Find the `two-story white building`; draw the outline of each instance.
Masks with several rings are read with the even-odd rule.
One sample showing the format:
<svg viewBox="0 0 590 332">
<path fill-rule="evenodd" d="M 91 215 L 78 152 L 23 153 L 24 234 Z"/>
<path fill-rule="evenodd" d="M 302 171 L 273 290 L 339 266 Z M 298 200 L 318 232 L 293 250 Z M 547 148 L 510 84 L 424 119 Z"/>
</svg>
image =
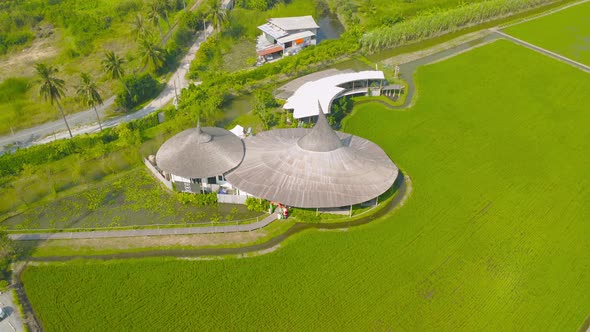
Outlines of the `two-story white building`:
<svg viewBox="0 0 590 332">
<path fill-rule="evenodd" d="M 304 48 L 311 45 L 316 45 L 319 26 L 315 21 L 312 16 L 301 16 L 298 17 L 270 18 L 267 23 L 257 27 L 264 33 L 258 37 L 257 48 L 257 52 L 260 58 L 268 61 L 280 58 L 285 55 L 294 55 Z"/>
</svg>

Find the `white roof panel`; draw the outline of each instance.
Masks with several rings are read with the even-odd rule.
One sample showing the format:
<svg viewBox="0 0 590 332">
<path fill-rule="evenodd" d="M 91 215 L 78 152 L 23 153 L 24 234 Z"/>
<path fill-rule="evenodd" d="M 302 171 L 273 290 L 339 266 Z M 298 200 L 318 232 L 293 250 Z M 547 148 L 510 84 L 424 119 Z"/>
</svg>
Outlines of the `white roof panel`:
<svg viewBox="0 0 590 332">
<path fill-rule="evenodd" d="M 266 24 L 258 26 L 258 29 L 271 36 L 276 39 L 287 35 L 288 33 L 280 28 L 269 23 L 266 23 Z"/>
<path fill-rule="evenodd" d="M 381 80 L 385 79 L 384 75 L 382 71 L 362 71 L 359 72 L 339 74 L 323 78 L 303 84 L 292 96 L 288 98 L 283 108 L 289 110 L 293 110 L 293 114 L 294 118 L 298 119 L 317 115 L 319 113 L 318 100 L 325 114 L 330 114 L 330 104 L 334 98 L 338 96 L 345 89 L 338 86 L 346 83 L 363 80 Z"/>
<path fill-rule="evenodd" d="M 273 24 L 282 29 L 287 31 L 292 30 L 314 29 L 318 29 L 319 27 L 311 15 L 307 16 L 294 17 L 272 18 L 269 19 L 269 23 Z"/>
<path fill-rule="evenodd" d="M 277 42 L 282 44 L 299 39 L 308 37 L 316 35 L 313 32 L 309 31 L 303 31 L 301 32 L 285 36 L 278 39 L 277 38 Z"/>
</svg>

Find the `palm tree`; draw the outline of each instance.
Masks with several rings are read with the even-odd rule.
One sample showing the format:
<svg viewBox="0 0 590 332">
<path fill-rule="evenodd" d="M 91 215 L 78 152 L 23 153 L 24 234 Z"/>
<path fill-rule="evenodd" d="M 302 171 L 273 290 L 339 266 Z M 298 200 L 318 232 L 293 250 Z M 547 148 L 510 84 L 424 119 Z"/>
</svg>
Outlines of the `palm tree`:
<svg viewBox="0 0 590 332">
<path fill-rule="evenodd" d="M 136 33 L 136 38 L 137 40 L 148 37 L 150 34 L 150 30 L 149 30 L 145 20 L 144 16 L 140 14 L 137 14 L 134 18 L 134 20 L 132 24 L 133 25 L 133 29 Z"/>
<path fill-rule="evenodd" d="M 100 130 L 103 130 L 99 115 L 97 109 L 97 105 L 103 105 L 103 100 L 99 93 L 96 85 L 91 79 L 90 74 L 82 72 L 80 75 L 80 84 L 76 88 L 77 95 L 81 98 L 83 105 L 93 108 L 96 114 Z"/>
<path fill-rule="evenodd" d="M 159 69 L 164 63 L 165 59 L 164 50 L 158 47 L 158 46 L 146 39 L 142 39 L 140 43 L 140 51 L 142 55 L 144 68 L 149 65 L 151 67 L 155 70 Z"/>
<path fill-rule="evenodd" d="M 160 37 L 164 36 L 163 35 L 162 29 L 159 23 L 160 17 L 160 11 L 157 4 L 156 3 L 152 3 L 149 7 L 148 9 L 147 16 L 148 21 L 153 24 L 153 25 L 158 27 L 160 33 Z"/>
<path fill-rule="evenodd" d="M 39 93 L 45 100 L 49 100 L 51 104 L 56 103 L 60 111 L 69 133 L 71 139 L 73 136 L 68 123 L 67 122 L 65 114 L 59 101 L 64 95 L 64 80 L 58 78 L 54 75 L 59 71 L 54 67 L 42 63 L 35 64 L 35 68 L 38 78 L 36 82 L 40 84 L 40 88 Z"/>
<path fill-rule="evenodd" d="M 207 17 L 211 22 L 213 26 L 216 31 L 219 31 L 221 27 L 227 20 L 227 11 L 221 5 L 219 0 L 215 0 L 217 1 L 213 1 L 211 6 L 209 9 Z"/>
<path fill-rule="evenodd" d="M 155 5 L 160 16 L 166 23 L 168 27 L 169 31 L 170 29 L 170 25 L 168 15 L 168 11 L 169 11 L 173 9 L 172 3 L 168 0 L 156 0 L 154 4 Z"/>
<path fill-rule="evenodd" d="M 102 64 L 105 71 L 112 79 L 117 79 L 121 81 L 131 97 L 131 92 L 123 80 L 124 75 L 124 71 L 123 64 L 125 63 L 125 59 L 119 57 L 112 51 L 107 51 L 103 60 L 102 59 Z"/>
</svg>

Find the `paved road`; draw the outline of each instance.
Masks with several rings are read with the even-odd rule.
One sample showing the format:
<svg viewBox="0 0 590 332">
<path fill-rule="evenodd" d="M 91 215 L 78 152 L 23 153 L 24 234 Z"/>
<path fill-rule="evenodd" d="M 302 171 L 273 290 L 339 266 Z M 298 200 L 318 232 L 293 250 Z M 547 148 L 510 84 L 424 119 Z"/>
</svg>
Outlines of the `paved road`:
<svg viewBox="0 0 590 332">
<path fill-rule="evenodd" d="M 185 78 L 191 63 L 201 43 L 214 31 L 211 25 L 203 32 L 199 33 L 196 40 L 191 47 L 188 52 L 181 61 L 179 67 L 169 80 L 165 88 L 160 95 L 139 111 L 129 114 L 105 120 L 102 127 L 112 127 L 117 125 L 122 122 L 127 122 L 141 118 L 151 113 L 156 111 L 171 101 L 175 96 L 175 90 L 179 93 L 184 88 L 188 87 L 189 81 Z M 58 139 L 70 137 L 62 119 L 19 131 L 12 135 L 4 136 L 0 137 L 0 149 L 9 145 L 16 145 L 20 147 L 24 147 L 36 144 L 43 144 Z M 77 135 L 99 131 L 99 127 L 96 121 L 96 116 L 93 108 L 85 111 L 66 116 L 74 135 Z M 105 100 L 103 107 L 102 105 L 98 110 L 101 117 L 104 117 L 106 109 L 114 103 L 115 95 Z"/>
<path fill-rule="evenodd" d="M 220 226 L 191 227 L 183 228 L 144 229 L 132 230 L 95 231 L 81 232 L 38 233 L 9 234 L 9 237 L 14 240 L 37 240 L 74 239 L 97 238 L 131 237 L 144 236 L 173 235 L 201 234 L 220 233 L 243 232 L 252 231 L 266 226 L 277 218 L 277 214 L 272 214 L 259 221 L 253 223 L 240 225 Z"/>
<path fill-rule="evenodd" d="M 0 331 L 5 332 L 24 332 L 24 324 L 20 314 L 18 311 L 16 306 L 13 302 L 13 297 L 11 291 L 7 291 L 7 292 L 0 294 L 0 305 L 3 309 L 8 315 L 8 317 L 0 322 Z"/>
</svg>

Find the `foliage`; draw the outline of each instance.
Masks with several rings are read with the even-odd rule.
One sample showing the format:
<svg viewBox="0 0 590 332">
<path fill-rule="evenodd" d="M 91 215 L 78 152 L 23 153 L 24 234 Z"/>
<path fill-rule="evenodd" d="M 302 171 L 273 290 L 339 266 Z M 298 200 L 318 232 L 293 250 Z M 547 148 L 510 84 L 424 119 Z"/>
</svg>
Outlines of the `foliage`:
<svg viewBox="0 0 590 332">
<path fill-rule="evenodd" d="M 188 204 L 194 204 L 198 206 L 215 206 L 217 203 L 217 193 L 213 192 L 209 193 L 200 194 L 188 193 L 178 193 L 178 201 L 185 205 Z"/>
<path fill-rule="evenodd" d="M 147 39 L 141 39 L 140 42 L 140 51 L 143 61 L 144 67 L 148 67 L 155 71 L 159 69 L 164 65 L 166 57 L 166 52 L 161 48 L 154 42 Z"/>
<path fill-rule="evenodd" d="M 131 76 L 123 79 L 123 84 L 129 89 L 120 90 L 115 100 L 116 105 L 126 110 L 130 110 L 148 100 L 157 96 L 161 89 L 161 84 L 149 73 L 144 73 L 137 76 Z"/>
<path fill-rule="evenodd" d="M 180 260 L 162 258 L 158 259 L 103 261 L 82 261 L 28 267 L 22 278 L 32 305 L 47 331 L 64 329 L 81 330 L 90 325 L 99 330 L 109 329 L 115 321 L 120 329 L 167 330 L 173 320 L 177 330 L 225 330 L 246 326 L 253 330 L 335 331 L 350 330 L 474 331 L 481 330 L 577 330 L 588 314 L 590 274 L 586 262 L 590 248 L 588 239 L 590 200 L 588 169 L 590 144 L 587 127 L 590 81 L 585 72 L 507 41 L 497 41 L 441 62 L 420 68 L 416 76 L 421 95 L 412 109 L 397 113 L 379 104 L 363 104 L 349 117 L 344 130 L 378 143 L 411 178 L 412 194 L 395 213 L 360 227 L 334 232 L 307 231 L 289 239 L 272 252 L 250 259 Z M 163 288 L 167 293 L 158 306 L 144 305 L 147 294 L 156 294 Z M 270 315 L 260 307 L 273 308 Z"/>
<path fill-rule="evenodd" d="M 468 25 L 477 24 L 493 18 L 495 18 L 549 3 L 550 0 L 491 0 L 487 1 L 468 4 L 464 4 L 455 8 L 438 10 L 434 9 L 412 18 L 391 26 L 384 26 L 368 32 L 363 36 L 361 42 L 364 49 L 370 52 L 374 52 L 386 48 L 395 47 L 411 41 L 417 41 L 460 29 Z"/>
<path fill-rule="evenodd" d="M 246 206 L 249 211 L 264 212 L 268 212 L 270 206 L 270 202 L 264 199 L 257 198 L 253 197 L 247 197 L 245 203 Z"/>
<path fill-rule="evenodd" d="M 254 96 L 254 106 L 253 113 L 260 118 L 263 125 L 263 129 L 267 130 L 274 126 L 278 123 L 279 116 L 274 110 L 278 105 L 278 104 L 272 93 L 272 91 L 268 89 L 260 89 L 255 91 Z"/>
<path fill-rule="evenodd" d="M 338 128 L 340 127 L 340 123 L 348 113 L 349 115 L 352 110 L 353 103 L 350 97 L 346 95 L 346 97 L 339 98 L 334 101 L 331 106 L 331 110 L 330 114 L 328 118 L 330 125 L 334 126 Z"/>
<path fill-rule="evenodd" d="M 580 27 L 588 26 L 588 17 L 590 17 L 590 3 L 580 3 L 574 6 L 546 16 L 512 26 L 504 30 L 505 32 L 535 45 L 549 50 L 574 60 L 590 66 L 590 47 L 588 47 L 588 30 Z"/>
<path fill-rule="evenodd" d="M 0 278 L 2 283 L 8 277 L 9 271 L 8 271 L 10 263 L 16 258 L 16 253 L 14 241 L 9 238 L 6 231 L 3 227 L 0 231 Z M 0 289 L 4 292 L 4 283 L 1 284 Z"/>
<path fill-rule="evenodd" d="M 140 166 L 81 191 L 30 207 L 18 215 L 8 218 L 1 223 L 13 230 L 52 229 L 56 230 L 75 229 L 91 229 L 99 227 L 130 226 L 145 226 L 161 224 L 206 223 L 210 221 L 211 217 L 232 215 L 232 220 L 242 220 L 256 216 L 260 213 L 249 212 L 244 205 L 218 204 L 216 193 L 199 195 L 191 194 L 176 194 L 164 189 L 157 180 L 150 176 L 144 166 Z M 218 221 L 225 221 L 222 217 Z"/>
<path fill-rule="evenodd" d="M 221 85 L 215 88 L 206 87 L 202 85 L 191 85 L 188 89 L 183 89 L 180 98 L 179 109 L 191 119 L 190 123 L 196 124 L 199 119 L 206 124 L 213 124 L 220 111 L 220 108 L 227 98 L 227 91 L 225 86 Z"/>
</svg>

